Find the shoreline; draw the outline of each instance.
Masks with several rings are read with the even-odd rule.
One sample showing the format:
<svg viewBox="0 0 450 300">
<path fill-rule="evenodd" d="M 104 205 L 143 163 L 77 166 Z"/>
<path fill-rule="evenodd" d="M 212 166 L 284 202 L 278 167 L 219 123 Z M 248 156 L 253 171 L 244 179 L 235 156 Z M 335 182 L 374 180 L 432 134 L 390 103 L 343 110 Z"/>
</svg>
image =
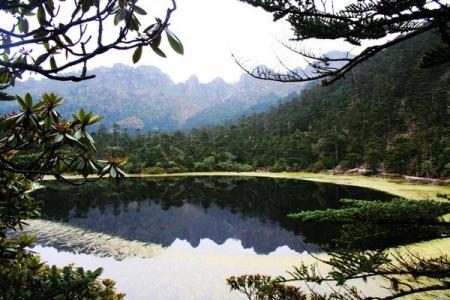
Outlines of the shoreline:
<svg viewBox="0 0 450 300">
<path fill-rule="evenodd" d="M 323 173 L 289 172 L 229 172 L 213 171 L 211 172 L 194 172 L 153 174 L 129 174 L 128 178 L 157 178 L 180 177 L 186 177 L 197 176 L 202 177 L 219 176 L 242 177 L 262 177 L 269 178 L 292 179 L 351 186 L 367 188 L 388 193 L 397 196 L 417 200 L 437 200 L 443 201 L 443 199 L 437 197 L 437 193 L 442 194 L 450 195 L 450 185 L 446 184 L 442 185 L 429 184 L 413 182 L 405 179 L 396 179 L 381 177 L 371 177 L 359 175 L 335 175 Z M 67 175 L 66 178 L 71 179 L 81 179 L 82 177 L 78 175 Z M 53 176 L 44 176 L 43 181 L 54 180 Z M 97 176 L 92 176 L 88 178 L 94 178 Z"/>
</svg>

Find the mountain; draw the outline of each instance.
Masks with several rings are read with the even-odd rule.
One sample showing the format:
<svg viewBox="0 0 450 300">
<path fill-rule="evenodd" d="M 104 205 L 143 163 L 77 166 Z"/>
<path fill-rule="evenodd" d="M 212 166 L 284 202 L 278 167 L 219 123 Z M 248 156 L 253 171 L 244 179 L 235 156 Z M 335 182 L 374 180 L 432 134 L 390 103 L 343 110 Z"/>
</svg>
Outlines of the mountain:
<svg viewBox="0 0 450 300">
<path fill-rule="evenodd" d="M 326 169 L 346 170 L 363 167 L 372 172 L 381 170 L 392 173 L 431 177 L 450 177 L 450 63 L 424 69 L 420 67 L 420 54 L 430 49 L 438 40 L 431 34 L 423 34 L 415 38 L 382 52 L 355 68 L 348 76 L 326 87 L 317 86 L 304 89 L 300 96 L 264 113 L 241 119 L 239 123 L 228 126 L 198 130 L 187 137 L 192 153 L 186 148 L 180 147 L 188 156 L 193 155 L 194 161 L 207 162 L 214 171 L 220 168 L 222 153 L 228 152 L 230 157 L 235 157 L 235 162 L 275 170 L 306 170 L 318 171 Z"/>
<path fill-rule="evenodd" d="M 172 130 L 190 128 L 201 125 L 216 124 L 235 119 L 253 112 L 265 111 L 288 95 L 292 96 L 300 92 L 304 84 L 288 84 L 260 81 L 243 74 L 237 83 L 227 83 L 219 77 L 207 83 L 201 83 L 196 76 L 190 77 L 187 81 L 176 84 L 167 75 L 157 68 L 152 66 L 142 66 L 135 68 L 120 64 L 116 64 L 111 68 L 102 67 L 95 69 L 90 73 L 96 74 L 96 78 L 78 83 L 54 81 L 46 79 L 40 80 L 31 79 L 17 83 L 15 87 L 7 92 L 22 95 L 29 91 L 34 97 L 38 97 L 45 92 L 52 92 L 66 99 L 60 111 L 64 116 L 68 116 L 82 107 L 86 110 L 91 110 L 105 117 L 102 124 L 109 128 L 114 122 L 123 128 L 136 128 L 147 130 L 174 131 Z M 0 113 L 8 112 L 12 109 L 11 105 L 2 105 Z"/>
<path fill-rule="evenodd" d="M 198 128 L 187 134 L 157 135 L 146 137 L 145 142 L 141 140 L 129 141 L 122 136 L 117 139 L 124 153 L 130 157 L 130 171 L 137 172 L 155 166 L 169 170 L 195 170 L 200 171 L 217 170 L 236 171 L 258 168 L 276 171 L 321 170 L 377 172 L 382 171 L 398 174 L 446 178 L 450 177 L 450 63 L 424 69 L 420 67 L 420 53 L 424 53 L 437 43 L 437 38 L 430 34 L 423 34 L 376 55 L 353 69 L 349 75 L 325 87 L 314 84 L 304 88 L 301 95 L 263 113 L 242 118 L 232 125 Z M 117 140 L 103 135 L 100 140 L 107 144 Z M 112 148 L 98 147 L 104 156 L 110 153 Z M 162 171 L 153 169 L 148 172 Z"/>
</svg>

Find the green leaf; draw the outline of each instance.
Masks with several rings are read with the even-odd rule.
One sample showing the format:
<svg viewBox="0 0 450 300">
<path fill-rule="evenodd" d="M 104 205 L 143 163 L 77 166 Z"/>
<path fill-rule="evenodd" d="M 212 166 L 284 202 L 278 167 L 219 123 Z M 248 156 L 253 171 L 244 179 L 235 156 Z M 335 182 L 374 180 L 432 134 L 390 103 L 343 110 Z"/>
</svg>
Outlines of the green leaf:
<svg viewBox="0 0 450 300">
<path fill-rule="evenodd" d="M 75 132 L 74 137 L 75 139 L 80 140 L 82 137 L 82 133 L 81 129 L 79 129 Z"/>
<path fill-rule="evenodd" d="M 19 56 L 16 60 L 13 61 L 13 64 L 19 64 L 24 63 L 24 59 L 23 56 Z"/>
<path fill-rule="evenodd" d="M 38 65 L 42 64 L 47 58 L 48 56 L 48 54 L 43 54 L 39 56 L 38 56 L 35 61 L 35 64 Z"/>
<path fill-rule="evenodd" d="M 47 0 L 45 3 L 45 7 L 48 13 L 53 16 L 54 6 L 53 0 Z"/>
<path fill-rule="evenodd" d="M 28 33 L 29 27 L 29 25 L 27 19 L 23 18 L 21 18 L 18 22 L 18 28 L 21 33 Z"/>
<path fill-rule="evenodd" d="M 116 178 L 117 176 L 117 172 L 114 166 L 112 166 L 110 170 L 110 173 L 111 177 Z"/>
<path fill-rule="evenodd" d="M 4 92 L 1 92 L 0 90 L 0 101 L 11 101 L 15 100 L 15 97 Z"/>
<path fill-rule="evenodd" d="M 56 69 L 57 67 L 57 66 L 54 56 L 51 56 L 50 59 L 50 65 L 52 70 Z"/>
<path fill-rule="evenodd" d="M 82 149 L 86 149 L 86 146 L 85 145 L 81 143 L 76 139 L 72 136 L 68 134 L 64 134 L 64 137 L 68 140 L 72 142 L 76 145 L 82 148 Z"/>
<path fill-rule="evenodd" d="M 146 28 L 145 28 L 143 32 L 146 33 L 148 33 L 151 29 L 152 31 L 153 26 L 154 28 L 156 24 L 152 24 L 150 25 Z"/>
<path fill-rule="evenodd" d="M 89 121 L 88 124 L 90 125 L 94 124 L 98 122 L 102 119 L 103 119 L 103 116 L 95 115 L 97 116 L 93 116 Z"/>
<path fill-rule="evenodd" d="M 39 39 L 48 36 L 46 35 L 49 33 L 44 30 L 40 30 L 33 35 L 33 36 L 35 39 Z"/>
<path fill-rule="evenodd" d="M 163 51 L 158 48 L 158 46 L 157 46 L 152 43 L 150 45 L 153 51 L 160 56 L 165 58 L 167 57 Z"/>
<path fill-rule="evenodd" d="M 22 7 L 20 10 L 22 15 L 25 16 L 34 16 L 35 14 L 27 7 Z"/>
<path fill-rule="evenodd" d="M 131 31 L 138 31 L 139 29 L 140 23 L 136 17 L 132 16 L 132 17 L 129 23 L 128 29 Z"/>
<path fill-rule="evenodd" d="M 100 172 L 100 174 L 107 174 L 109 171 L 111 167 L 111 165 L 108 165 L 104 167 Z M 102 162 L 107 162 L 105 161 L 99 161 Z"/>
<path fill-rule="evenodd" d="M 83 118 L 84 120 L 86 115 L 84 109 L 82 108 L 80 108 L 79 113 L 79 117 L 82 122 L 83 120 Z"/>
<path fill-rule="evenodd" d="M 46 21 L 46 15 L 45 10 L 41 5 L 38 9 L 37 14 L 37 18 L 40 25 L 44 25 Z"/>
<path fill-rule="evenodd" d="M 24 101 L 21 97 L 16 95 L 16 100 L 22 108 L 26 108 L 26 105 Z"/>
<path fill-rule="evenodd" d="M 159 48 L 161 41 L 161 35 L 156 36 L 154 39 L 152 39 L 150 43 L 152 44 L 150 45 L 157 47 L 155 48 Z"/>
<path fill-rule="evenodd" d="M 181 55 L 185 54 L 184 53 L 184 48 L 181 42 L 177 36 L 168 30 L 166 28 L 166 34 L 170 45 L 175 52 Z"/>
<path fill-rule="evenodd" d="M 63 34 L 63 37 L 65 40 L 69 45 L 73 45 L 73 41 L 69 38 L 70 37 L 65 34 Z"/>
<path fill-rule="evenodd" d="M 61 142 L 63 140 L 64 136 L 65 135 L 59 134 L 57 134 L 54 139 L 54 142 L 57 143 Z"/>
<path fill-rule="evenodd" d="M 136 5 L 135 4 L 134 11 L 136 13 L 142 15 L 147 15 L 147 12 L 143 9 L 140 7 Z"/>
<path fill-rule="evenodd" d="M 142 46 L 138 46 L 133 54 L 132 59 L 134 64 L 136 64 L 140 59 L 142 55 Z"/>
<path fill-rule="evenodd" d="M 95 145 L 95 142 L 91 135 L 86 131 L 85 134 L 86 139 L 88 140 L 91 145 L 91 146 L 95 148 L 94 143 Z"/>
<path fill-rule="evenodd" d="M 82 3 L 82 10 L 85 14 L 89 10 L 94 3 L 94 1 L 92 0 L 83 0 Z"/>
<path fill-rule="evenodd" d="M 26 108 L 28 108 L 28 109 L 32 108 L 32 97 L 28 92 L 25 96 L 25 100 Z"/>
<path fill-rule="evenodd" d="M 115 14 L 114 19 L 114 25 L 118 25 L 124 18 L 124 13 L 122 9 L 118 9 Z"/>
</svg>

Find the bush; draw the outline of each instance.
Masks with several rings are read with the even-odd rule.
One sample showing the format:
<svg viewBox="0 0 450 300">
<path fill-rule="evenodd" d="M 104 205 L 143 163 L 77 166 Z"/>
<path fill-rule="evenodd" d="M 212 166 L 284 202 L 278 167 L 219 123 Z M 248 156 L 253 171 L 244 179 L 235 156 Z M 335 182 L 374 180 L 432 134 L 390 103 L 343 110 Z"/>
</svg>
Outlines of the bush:
<svg viewBox="0 0 450 300">
<path fill-rule="evenodd" d="M 181 167 L 177 166 L 173 167 L 167 169 L 167 173 L 180 173 L 185 171 L 185 169 Z"/>
<path fill-rule="evenodd" d="M 346 158 L 343 162 L 342 160 L 341 166 L 345 169 L 349 169 L 357 167 L 362 164 L 363 159 L 360 154 L 352 152 L 346 155 Z"/>
<path fill-rule="evenodd" d="M 238 164 L 238 171 L 243 172 L 249 172 L 254 171 L 254 167 L 252 165 L 246 164 Z"/>
<path fill-rule="evenodd" d="M 272 172 L 279 172 L 286 171 L 287 167 L 287 166 L 284 160 L 282 159 L 278 160 L 273 166 L 269 167 L 269 171 Z"/>
<path fill-rule="evenodd" d="M 141 173 L 144 174 L 163 174 L 167 173 L 165 169 L 161 167 L 157 166 L 153 166 L 155 167 L 148 167 L 141 170 Z"/>
<path fill-rule="evenodd" d="M 41 262 L 40 257 L 32 254 L 22 248 L 32 246 L 35 239 L 25 236 L 20 236 L 18 239 L 1 240 L 2 246 L 10 249 L 9 255 L 0 265 L 0 299 L 93 299 L 116 300 L 124 299 L 125 294 L 117 294 L 115 291 L 115 282 L 109 279 L 99 280 L 102 271 L 101 267 L 94 271 L 86 271 L 81 268 L 74 268 L 72 264 L 61 269 Z"/>
<path fill-rule="evenodd" d="M 201 162 L 195 162 L 194 165 L 194 169 L 197 171 L 213 171 L 214 167 L 216 167 L 216 163 L 215 158 L 214 156 L 211 156 L 206 158 Z"/>
<path fill-rule="evenodd" d="M 325 169 L 323 162 L 320 160 L 316 162 L 311 166 L 310 170 L 313 172 L 319 172 Z"/>
</svg>

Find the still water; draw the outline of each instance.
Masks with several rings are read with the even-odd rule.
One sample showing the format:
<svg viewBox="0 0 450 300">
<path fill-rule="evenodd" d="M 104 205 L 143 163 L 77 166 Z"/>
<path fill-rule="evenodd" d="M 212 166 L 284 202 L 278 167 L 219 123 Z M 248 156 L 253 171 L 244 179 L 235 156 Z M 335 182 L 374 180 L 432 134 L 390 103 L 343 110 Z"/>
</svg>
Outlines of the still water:
<svg viewBox="0 0 450 300">
<path fill-rule="evenodd" d="M 39 244 L 33 249 L 49 264 L 63 265 L 71 263 L 90 269 L 104 267 L 103 276 L 113 278 L 117 283 L 117 290 L 127 293 L 128 299 L 241 299 L 242 295 L 230 292 L 225 282 L 226 278 L 232 275 L 260 273 L 270 275 L 284 275 L 301 261 L 313 261 L 309 253 L 321 255 L 321 249 L 317 245 L 332 239 L 338 230 L 332 226 L 312 224 L 300 224 L 286 217 L 290 212 L 338 207 L 340 198 L 389 200 L 392 196 L 379 192 L 361 188 L 283 179 L 226 177 L 180 177 L 161 179 L 128 179 L 117 185 L 106 180 L 83 186 L 71 186 L 52 183 L 46 183 L 47 188 L 36 193 L 35 197 L 43 201 L 43 219 L 32 221 L 28 231 L 38 236 Z M 377 284 L 373 282 L 368 288 L 376 289 Z"/>
</svg>

